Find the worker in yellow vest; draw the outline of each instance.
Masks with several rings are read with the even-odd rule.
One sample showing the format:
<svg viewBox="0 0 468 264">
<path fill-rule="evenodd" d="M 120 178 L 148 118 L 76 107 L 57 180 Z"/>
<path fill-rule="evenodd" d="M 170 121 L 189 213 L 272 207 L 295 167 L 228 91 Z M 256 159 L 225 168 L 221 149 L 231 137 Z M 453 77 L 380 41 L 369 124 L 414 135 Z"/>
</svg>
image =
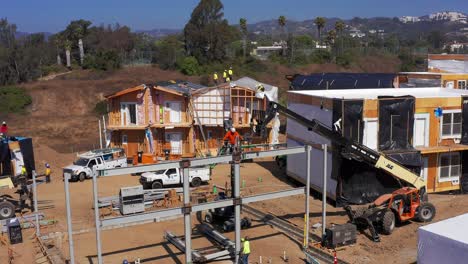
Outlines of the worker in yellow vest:
<svg viewBox="0 0 468 264">
<path fill-rule="evenodd" d="M 227 75 L 227 70 L 224 70 L 223 75 L 224 82 L 228 81 L 227 80 L 228 74 Z"/>
<path fill-rule="evenodd" d="M 242 245 L 242 259 L 241 259 L 243 264 L 248 264 L 248 259 L 251 251 L 250 248 L 250 243 L 249 238 L 247 235 L 246 237 L 241 239 Z"/>
<path fill-rule="evenodd" d="M 232 80 L 233 76 L 233 71 L 231 66 L 228 71 L 229 78 Z"/>
<path fill-rule="evenodd" d="M 213 79 L 215 84 L 218 85 L 218 75 L 216 71 L 213 75 Z"/>
<path fill-rule="evenodd" d="M 45 163 L 45 168 L 46 166 L 45 173 L 45 178 L 47 183 L 50 182 L 51 172 L 50 165 L 47 163 Z"/>
<path fill-rule="evenodd" d="M 23 176 L 27 176 L 27 171 L 24 165 L 23 165 L 21 169 L 21 175 Z"/>
<path fill-rule="evenodd" d="M 230 82 L 231 80 L 229 76 L 226 78 L 226 82 Z"/>
</svg>

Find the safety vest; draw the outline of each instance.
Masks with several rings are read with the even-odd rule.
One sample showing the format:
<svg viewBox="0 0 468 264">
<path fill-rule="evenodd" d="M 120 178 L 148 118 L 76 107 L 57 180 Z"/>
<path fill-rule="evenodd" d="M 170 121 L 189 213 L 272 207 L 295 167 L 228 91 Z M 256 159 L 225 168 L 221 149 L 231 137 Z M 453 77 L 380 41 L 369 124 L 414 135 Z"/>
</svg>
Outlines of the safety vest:
<svg viewBox="0 0 468 264">
<path fill-rule="evenodd" d="M 214 81 L 215 80 L 218 80 L 218 75 L 215 73 L 213 76 Z"/>
<path fill-rule="evenodd" d="M 230 78 L 228 77 L 226 77 L 226 81 L 229 82 L 230 82 Z"/>
<path fill-rule="evenodd" d="M 246 240 L 246 241 L 243 242 L 243 254 L 250 254 L 251 250 L 250 252 L 250 242 Z"/>
<path fill-rule="evenodd" d="M 22 167 L 21 172 L 22 175 L 26 175 L 27 173 L 26 168 L 24 167 Z"/>
<path fill-rule="evenodd" d="M 228 71 L 229 75 L 233 75 L 233 71 L 231 69 Z"/>
<path fill-rule="evenodd" d="M 223 73 L 223 78 L 226 78 L 227 76 L 227 72 L 225 70 Z"/>
<path fill-rule="evenodd" d="M 51 172 L 50 168 L 46 168 L 45 173 L 46 176 L 50 176 Z"/>
</svg>

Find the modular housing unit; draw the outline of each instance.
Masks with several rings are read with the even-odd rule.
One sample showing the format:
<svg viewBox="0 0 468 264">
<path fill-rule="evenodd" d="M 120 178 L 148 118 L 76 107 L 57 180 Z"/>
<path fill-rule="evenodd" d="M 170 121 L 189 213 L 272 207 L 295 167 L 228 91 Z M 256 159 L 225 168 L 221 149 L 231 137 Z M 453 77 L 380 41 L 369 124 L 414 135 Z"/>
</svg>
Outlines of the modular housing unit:
<svg viewBox="0 0 468 264">
<path fill-rule="evenodd" d="M 338 90 L 288 91 L 288 108 L 309 119 L 316 119 L 333 129 L 338 130 L 345 136 L 370 148 L 379 151 L 392 158 L 419 174 L 427 180 L 427 189 L 428 193 L 464 189 L 468 189 L 468 180 L 466 176 L 468 168 L 468 135 L 468 91 L 440 88 L 411 88 L 407 89 L 360 89 Z M 401 187 L 401 183 L 394 177 L 361 162 L 343 159 L 337 146 L 329 140 L 307 129 L 293 120 L 287 119 L 287 143 L 289 147 L 307 144 L 313 144 L 311 163 L 312 167 L 311 186 L 321 193 L 323 166 L 323 152 L 316 144 L 329 144 L 327 171 L 327 193 L 338 205 L 347 204 L 360 204 L 371 202 L 379 196 Z M 306 175 L 304 168 L 305 154 L 288 156 L 287 175 L 304 183 Z"/>
</svg>

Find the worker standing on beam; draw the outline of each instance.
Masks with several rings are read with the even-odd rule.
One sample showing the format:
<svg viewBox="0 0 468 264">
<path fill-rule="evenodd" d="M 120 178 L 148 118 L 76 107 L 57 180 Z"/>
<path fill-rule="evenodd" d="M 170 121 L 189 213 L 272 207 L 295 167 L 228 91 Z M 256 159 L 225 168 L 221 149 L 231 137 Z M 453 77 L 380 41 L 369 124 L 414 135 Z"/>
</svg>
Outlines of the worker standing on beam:
<svg viewBox="0 0 468 264">
<path fill-rule="evenodd" d="M 233 71 L 231 66 L 228 71 L 229 78 L 232 80 L 233 78 Z"/>
<path fill-rule="evenodd" d="M 231 144 L 230 145 L 229 147 L 229 151 L 231 154 L 234 146 L 235 146 L 236 142 L 237 139 L 242 140 L 243 140 L 242 136 L 238 133 L 234 127 L 231 127 L 230 129 L 225 135 L 223 139 L 223 140 L 225 143 L 225 147 L 227 147 L 227 143 Z"/>
<path fill-rule="evenodd" d="M 246 237 L 241 239 L 242 244 L 242 248 L 241 252 L 242 254 L 242 262 L 243 264 L 247 264 L 249 263 L 248 260 L 251 250 L 250 249 L 250 243 L 249 238 L 247 235 Z"/>
<path fill-rule="evenodd" d="M 218 85 L 218 75 L 216 71 L 213 75 L 213 78 L 215 85 Z"/>
<path fill-rule="evenodd" d="M 227 82 L 227 70 L 224 70 L 223 75 L 224 82 Z"/>
<path fill-rule="evenodd" d="M 45 168 L 46 166 L 45 173 L 45 178 L 47 183 L 51 182 L 50 181 L 51 176 L 51 172 L 50 165 L 47 163 L 45 163 Z"/>
</svg>

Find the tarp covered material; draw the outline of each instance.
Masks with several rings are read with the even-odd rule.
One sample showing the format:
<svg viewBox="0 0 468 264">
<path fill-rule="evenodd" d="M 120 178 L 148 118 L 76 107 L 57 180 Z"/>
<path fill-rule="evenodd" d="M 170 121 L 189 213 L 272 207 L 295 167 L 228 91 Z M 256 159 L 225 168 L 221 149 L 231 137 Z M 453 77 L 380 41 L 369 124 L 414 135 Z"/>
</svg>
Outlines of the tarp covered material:
<svg viewBox="0 0 468 264">
<path fill-rule="evenodd" d="M 0 176 L 5 175 L 11 175 L 12 171 L 11 166 L 11 155 L 10 150 L 8 144 L 9 141 L 19 141 L 20 149 L 25 166 L 29 176 L 33 175 L 32 174 L 32 170 L 35 170 L 35 162 L 32 142 L 32 138 L 16 137 L 11 137 L 8 141 L 4 140 L 5 141 L 0 142 L 0 164 L 2 164 L 2 171 L 0 171 Z"/>
<path fill-rule="evenodd" d="M 354 160 L 342 159 L 341 166 L 341 171 L 339 187 L 337 191 L 337 198 L 336 202 L 337 206 L 342 206 L 348 204 L 364 204 L 372 202 L 381 195 L 392 192 L 401 187 L 400 183 L 393 177 L 384 172 L 362 162 L 358 162 Z"/>
<path fill-rule="evenodd" d="M 468 257 L 468 227 L 468 214 L 465 214 L 434 223 L 424 226 L 418 228 L 418 249 L 417 264 L 461 263 L 467 263 Z"/>
<path fill-rule="evenodd" d="M 438 70 L 443 72 L 454 73 L 468 73 L 468 61 L 458 60 L 437 60 L 429 59 L 428 62 L 428 69 L 431 70 Z"/>
<path fill-rule="evenodd" d="M 257 90 L 258 83 L 259 84 L 263 85 L 265 94 L 270 101 L 278 102 L 278 87 L 269 84 L 263 83 L 249 77 L 243 77 L 239 79 L 231 82 L 231 86 L 238 86 L 248 88 L 255 91 Z"/>
<path fill-rule="evenodd" d="M 412 143 L 414 119 L 415 103 L 415 98 L 411 96 L 394 97 L 388 96 L 378 97 L 379 103 L 379 151 L 390 150 L 409 149 L 413 149 Z"/>
<path fill-rule="evenodd" d="M 468 144 L 468 98 L 467 96 L 463 96 L 462 99 L 462 134 L 460 142 L 462 144 Z"/>
<path fill-rule="evenodd" d="M 423 161 L 422 156 L 419 150 L 413 149 L 411 150 L 384 152 L 386 157 L 388 157 L 395 161 L 399 163 L 408 169 L 414 172 L 415 174 L 420 175 L 421 169 L 423 165 Z"/>
<path fill-rule="evenodd" d="M 297 74 L 293 78 L 290 85 L 290 90 L 323 90 L 327 89 L 331 90 L 340 89 L 356 89 L 379 88 L 394 88 L 394 80 L 397 75 L 396 74 L 378 73 L 322 73 L 320 74 L 301 75 Z"/>
</svg>

